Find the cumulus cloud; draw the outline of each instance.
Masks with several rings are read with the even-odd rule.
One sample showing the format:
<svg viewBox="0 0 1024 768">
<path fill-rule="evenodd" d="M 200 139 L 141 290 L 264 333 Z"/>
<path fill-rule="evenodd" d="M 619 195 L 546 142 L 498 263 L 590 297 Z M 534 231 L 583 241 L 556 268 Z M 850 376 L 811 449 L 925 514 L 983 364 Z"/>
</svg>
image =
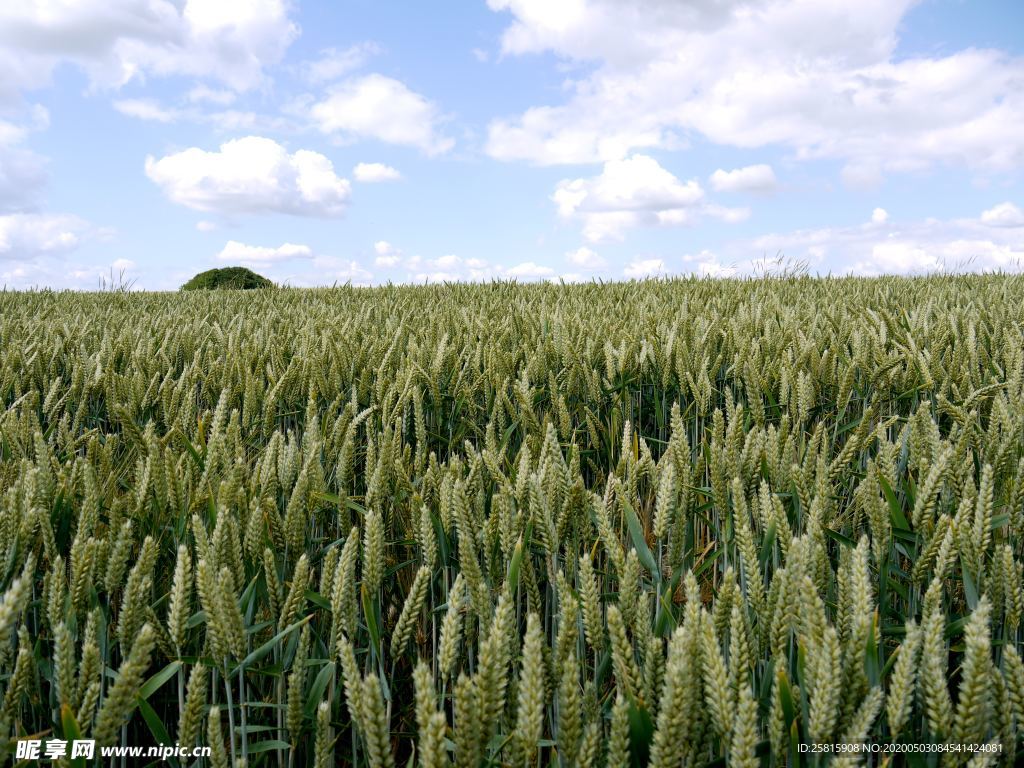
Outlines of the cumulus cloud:
<svg viewBox="0 0 1024 768">
<path fill-rule="evenodd" d="M 292 131 L 296 129 L 295 121 L 283 116 L 238 109 L 209 109 L 210 104 L 221 106 L 230 102 L 217 101 L 223 95 L 235 96 L 231 91 L 215 91 L 202 87 L 193 89 L 175 104 L 169 104 L 153 98 L 127 98 L 114 100 L 112 105 L 117 112 L 134 119 L 165 124 L 185 122 L 211 126 L 222 132 Z"/>
<path fill-rule="evenodd" d="M 165 123 L 171 123 L 181 119 L 184 113 L 180 110 L 166 107 L 152 99 L 120 99 L 113 102 L 114 108 L 123 115 L 147 121 Z"/>
<path fill-rule="evenodd" d="M 322 132 L 338 136 L 343 139 L 375 139 L 386 143 L 416 147 L 430 155 L 446 152 L 455 142 L 439 134 L 440 112 L 434 104 L 399 81 L 379 74 L 370 74 L 345 81 L 329 89 L 326 98 L 311 105 L 310 112 L 313 121 Z"/>
<path fill-rule="evenodd" d="M 365 183 L 373 183 L 391 181 L 401 179 L 401 173 L 396 169 L 383 163 L 358 163 L 353 170 L 353 176 L 357 181 Z"/>
<path fill-rule="evenodd" d="M 425 259 L 419 256 L 413 256 L 404 260 L 403 265 L 409 270 L 408 279 L 413 283 L 476 282 L 498 279 L 523 281 L 544 280 L 557 280 L 556 271 L 551 267 L 531 261 L 522 262 L 509 267 L 479 258 L 464 258 L 452 253 L 431 259 Z"/>
<path fill-rule="evenodd" d="M 67 258 L 48 256 L 42 256 L 27 262 L 0 262 L 0 285 L 18 289 L 44 287 L 61 290 L 94 290 L 120 286 L 132 289 L 142 288 L 133 275 L 135 264 L 130 259 L 118 258 L 107 264 L 83 263 Z"/>
<path fill-rule="evenodd" d="M 376 255 L 374 262 L 376 266 L 386 268 L 391 268 L 399 264 L 401 257 L 401 250 L 397 248 L 387 241 L 381 240 L 374 243 L 374 251 Z"/>
<path fill-rule="evenodd" d="M 527 261 L 516 265 L 504 271 L 505 276 L 516 279 L 533 279 L 549 277 L 554 275 L 555 271 L 550 267 L 539 265 L 532 261 Z"/>
<path fill-rule="evenodd" d="M 300 31 L 289 17 L 289 0 L 80 0 L 56 4 L 47 0 L 23 0 L 0 4 L 0 67 L 6 74 L 6 87 L 32 88 L 47 84 L 55 68 L 64 60 L 83 68 L 94 85 L 113 88 L 148 75 L 190 75 L 214 79 L 242 92 L 265 83 L 265 67 L 278 63 Z"/>
<path fill-rule="evenodd" d="M 871 218 L 872 223 L 877 224 L 884 224 L 888 220 L 889 216 L 888 212 L 884 209 L 879 207 L 873 210 Z"/>
<path fill-rule="evenodd" d="M 989 226 L 1000 227 L 1024 227 L 1024 212 L 1017 206 L 1010 202 L 1005 202 L 985 211 L 981 214 L 981 221 Z"/>
<path fill-rule="evenodd" d="M 34 152 L 18 147 L 6 147 L 0 144 L 0 211 L 25 211 L 33 208 L 36 204 L 47 179 L 44 159 Z"/>
<path fill-rule="evenodd" d="M 202 84 L 200 84 L 189 90 L 185 96 L 185 100 L 190 103 L 197 104 L 202 104 L 207 103 L 222 106 L 226 106 L 232 103 L 236 100 L 237 96 L 233 91 L 225 89 L 214 89 Z"/>
<path fill-rule="evenodd" d="M 757 237 L 729 242 L 714 250 L 683 256 L 684 269 L 699 274 L 724 276 L 728 274 L 759 274 L 802 266 L 814 273 L 870 275 L 891 274 L 921 274 L 940 271 L 1019 271 L 1024 265 L 1024 242 L 1009 228 L 993 228 L 979 219 L 930 219 L 904 223 L 888 220 L 847 227 L 825 227 L 767 234 Z"/>
<path fill-rule="evenodd" d="M 339 266 L 335 268 L 333 274 L 335 279 L 339 282 L 348 283 L 361 286 L 371 284 L 374 275 L 353 260 L 343 260 Z"/>
<path fill-rule="evenodd" d="M 404 267 L 409 270 L 408 279 L 414 283 L 435 283 L 465 281 L 483 281 L 496 277 L 503 271 L 501 267 L 478 258 L 464 258 L 454 254 L 448 254 L 432 259 L 425 259 L 417 255 L 410 257 L 403 262 Z"/>
<path fill-rule="evenodd" d="M 532 106 L 517 116 L 496 119 L 489 127 L 487 150 L 493 157 L 542 164 L 597 162 L 620 159 L 637 149 L 678 147 L 681 135 L 698 135 L 715 144 L 747 148 L 778 146 L 789 149 L 797 159 L 830 158 L 845 164 L 844 179 L 856 183 L 872 183 L 887 173 L 925 168 L 938 163 L 954 163 L 982 173 L 1011 171 L 1024 165 L 1024 133 L 1013 127 L 1024 123 L 1024 59 L 994 49 L 968 49 L 944 55 L 896 56 L 899 24 L 916 0 L 865 0 L 859 3 L 756 0 L 687 3 L 659 0 L 623 4 L 614 0 L 576 0 L 549 4 L 538 0 L 488 0 L 491 9 L 511 15 L 501 43 L 505 55 L 550 52 L 579 67 L 580 76 L 567 82 L 564 102 Z"/>
<path fill-rule="evenodd" d="M 699 253 L 696 259 L 689 256 L 684 256 L 683 263 L 689 263 L 696 274 L 703 277 L 725 278 L 734 276 L 738 270 L 737 266 L 722 264 L 716 255 L 710 251 L 704 250 Z"/>
<path fill-rule="evenodd" d="M 285 147 L 268 138 L 250 136 L 223 143 L 217 152 L 193 148 L 157 159 L 149 155 L 145 163 L 146 174 L 174 202 L 196 210 L 232 214 L 282 213 L 299 216 L 338 217 L 344 214 L 351 195 L 350 183 L 335 174 L 331 161 L 322 154 L 305 149 L 290 154 Z"/>
<path fill-rule="evenodd" d="M 367 286 L 373 284 L 373 274 L 357 261 L 350 258 L 327 255 L 317 255 L 308 261 L 286 262 L 282 264 L 275 264 L 264 271 L 275 283 L 296 287 L 328 286 L 334 284 L 350 284 L 354 286 Z"/>
<path fill-rule="evenodd" d="M 40 213 L 13 213 L 0 216 L 0 284 L 13 287 L 95 288 L 100 275 L 108 277 L 111 269 L 116 271 L 131 267 L 123 259 L 101 266 L 83 266 L 75 262 L 77 250 L 85 243 L 110 236 L 110 230 L 98 229 L 79 217 L 66 214 Z"/>
<path fill-rule="evenodd" d="M 224 261 L 263 264 L 290 260 L 311 258 L 314 254 L 309 246 L 289 243 L 285 243 L 275 248 L 270 247 L 249 245 L 233 240 L 229 240 L 216 257 L 219 261 Z"/>
<path fill-rule="evenodd" d="M 26 122 L 16 123 L 0 119 L 0 213 L 26 211 L 34 209 L 47 182 L 46 159 L 21 145 L 30 132 L 44 128 L 48 123 L 48 113 L 39 105 L 31 110 Z"/>
<path fill-rule="evenodd" d="M 705 202 L 705 192 L 697 180 L 682 181 L 649 156 L 635 153 L 630 157 L 605 163 L 601 174 L 595 177 L 560 181 L 551 197 L 561 218 L 581 220 L 584 238 L 591 242 L 622 239 L 626 230 L 639 226 L 667 226 L 691 224 L 704 214 L 729 222 L 741 221 L 749 215 L 749 210 L 729 208 Z"/>
<path fill-rule="evenodd" d="M 302 78 L 312 85 L 316 85 L 336 80 L 360 68 L 369 58 L 380 53 L 380 47 L 374 42 L 363 42 L 345 49 L 329 48 L 322 50 L 318 58 L 304 63 L 301 68 Z"/>
<path fill-rule="evenodd" d="M 23 260 L 45 255 L 62 254 L 73 250 L 79 246 L 83 237 L 92 230 L 88 223 L 76 216 L 57 214 L 40 214 L 16 213 L 0 216 L 0 259 Z"/>
<path fill-rule="evenodd" d="M 667 267 L 665 261 L 659 258 L 651 258 L 649 259 L 640 259 L 631 261 L 623 270 L 624 276 L 631 279 L 641 279 L 651 277 L 661 276 L 667 274 Z"/>
<path fill-rule="evenodd" d="M 709 182 L 714 190 L 722 192 L 754 192 L 765 193 L 773 191 L 777 185 L 776 177 L 770 165 L 764 164 L 758 164 L 727 171 L 718 168 L 709 178 Z"/>
<path fill-rule="evenodd" d="M 591 249 L 585 246 L 577 249 L 566 254 L 566 259 L 572 264 L 577 267 L 588 270 L 596 270 L 604 268 L 607 265 L 605 259 Z"/>
</svg>

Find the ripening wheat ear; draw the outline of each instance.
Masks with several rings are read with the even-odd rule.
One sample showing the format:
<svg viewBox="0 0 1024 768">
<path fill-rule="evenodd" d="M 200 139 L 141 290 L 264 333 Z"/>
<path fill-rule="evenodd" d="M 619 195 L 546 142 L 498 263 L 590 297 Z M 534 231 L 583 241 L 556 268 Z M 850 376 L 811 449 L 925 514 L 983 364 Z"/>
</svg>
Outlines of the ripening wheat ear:
<svg viewBox="0 0 1024 768">
<path fill-rule="evenodd" d="M 394 762 L 390 744 L 389 723 L 384 703 L 379 679 L 374 673 L 363 678 L 360 696 L 364 743 L 371 765 L 383 768 L 394 768 Z"/>
<path fill-rule="evenodd" d="M 952 718 L 952 706 L 947 685 L 948 654 L 945 636 L 945 616 L 937 602 L 926 613 L 921 629 L 922 636 L 921 665 L 919 676 L 929 731 L 935 738 L 951 734 Z"/>
<path fill-rule="evenodd" d="M 21 702 L 23 697 L 27 695 L 34 676 L 34 661 L 32 652 L 30 648 L 27 630 L 23 626 L 19 633 L 18 651 L 13 672 L 7 686 L 3 699 L 2 716 L 7 717 L 17 717 L 20 713 Z M 96 689 L 98 697 L 98 682 Z"/>
<path fill-rule="evenodd" d="M 534 754 L 543 731 L 544 705 L 546 698 L 543 663 L 543 637 L 538 616 L 532 613 L 527 616 L 527 627 L 522 650 L 522 665 L 519 679 L 516 730 L 516 736 L 523 754 L 528 762 L 532 763 Z"/>
<path fill-rule="evenodd" d="M 228 635 L 231 629 L 223 623 L 223 617 L 219 607 L 219 601 L 218 588 L 212 566 L 204 558 L 197 563 L 196 574 L 196 583 L 200 601 L 206 616 L 207 639 L 212 653 L 218 660 L 226 657 L 228 649 Z"/>
<path fill-rule="evenodd" d="M 298 744 L 302 729 L 304 715 L 305 695 L 305 684 L 308 673 L 307 660 L 310 642 L 309 635 L 309 629 L 308 624 L 302 627 L 291 666 L 292 670 L 287 681 L 287 702 L 286 723 L 288 732 L 293 746 Z"/>
<path fill-rule="evenodd" d="M 630 765 L 629 734 L 629 703 L 621 691 L 617 696 L 613 706 L 607 746 L 607 768 L 626 768 Z"/>
<path fill-rule="evenodd" d="M 702 610 L 700 643 L 703 665 L 704 687 L 706 700 L 716 734 L 727 741 L 732 727 L 732 706 L 727 669 L 710 617 Z"/>
<path fill-rule="evenodd" d="M 211 707 L 208 716 L 207 743 L 211 750 L 210 761 L 212 768 L 229 768 L 229 760 L 225 746 L 221 723 L 220 709 L 216 705 Z"/>
<path fill-rule="evenodd" d="M 449 765 L 445 743 L 445 732 L 446 722 L 444 713 L 436 708 L 436 695 L 429 666 L 422 661 L 417 664 L 414 674 L 416 704 L 417 744 L 420 764 L 425 768 L 440 768 Z"/>
<path fill-rule="evenodd" d="M 309 560 L 304 552 L 297 562 L 294 570 L 290 588 L 281 610 L 278 626 L 283 629 L 289 626 L 293 623 L 306 600 L 305 594 L 309 581 L 310 571 Z"/>
<path fill-rule="evenodd" d="M 947 446 L 931 466 L 926 477 L 919 487 L 911 517 L 912 526 L 916 531 L 932 523 L 931 517 L 937 500 L 936 498 L 948 466 L 954 454 L 953 446 Z"/>
<path fill-rule="evenodd" d="M 851 721 L 842 737 L 842 743 L 850 745 L 862 745 L 868 742 L 868 735 L 881 708 L 884 695 L 882 690 L 879 686 L 875 686 L 868 693 L 854 714 Z"/>
<path fill-rule="evenodd" d="M 760 761 L 756 754 L 756 748 L 759 738 L 757 703 L 749 686 L 744 684 L 739 690 L 736 712 L 731 728 L 732 737 L 729 746 L 729 764 L 738 768 L 755 768 L 760 765 Z"/>
<path fill-rule="evenodd" d="M 393 630 L 391 650 L 392 656 L 396 657 L 402 653 L 410 641 L 417 622 L 425 604 L 431 576 L 430 570 L 425 566 L 421 566 L 417 572 L 400 616 Z"/>
<path fill-rule="evenodd" d="M 898 739 L 909 719 L 913 705 L 918 671 L 918 657 L 921 645 L 921 631 L 912 618 L 907 625 L 904 640 L 900 647 L 890 680 L 889 689 L 886 704 L 889 727 L 893 738 Z"/>
<path fill-rule="evenodd" d="M 369 594 L 374 596 L 378 593 L 383 576 L 384 558 L 384 527 L 382 518 L 377 511 L 371 510 L 366 515 L 363 544 L 363 568 L 362 572 L 363 584 Z"/>
<path fill-rule="evenodd" d="M 1024 662 L 1019 654 L 1012 645 L 1006 645 L 1003 650 L 1003 674 L 1008 692 L 1013 708 L 1013 713 L 1017 723 L 1024 723 Z"/>
<path fill-rule="evenodd" d="M 438 662 L 440 674 L 443 680 L 451 677 L 454 672 L 458 658 L 459 644 L 463 628 L 463 614 L 466 596 L 465 580 L 460 572 L 456 578 L 448 594 L 447 609 L 442 623 L 438 649 Z"/>
<path fill-rule="evenodd" d="M 155 643 L 155 632 L 147 622 L 139 631 L 131 648 L 131 652 L 119 669 L 117 678 L 109 690 L 101 706 L 95 723 L 94 734 L 96 741 L 103 745 L 114 745 L 118 729 L 128 718 L 135 706 L 137 693 L 144 680 L 144 676 L 149 667 L 150 655 Z"/>
<path fill-rule="evenodd" d="M 828 627 L 825 631 L 822 644 L 815 648 L 808 648 L 808 663 L 814 666 L 814 676 L 815 684 L 809 695 L 810 703 L 810 713 L 808 730 L 810 741 L 817 744 L 826 743 L 831 739 L 839 713 L 838 708 L 842 676 L 840 664 L 840 646 L 837 634 L 833 627 Z"/>
<path fill-rule="evenodd" d="M 203 708 L 206 702 L 208 689 L 209 673 L 203 665 L 196 665 L 192 669 L 189 677 L 185 705 L 180 714 L 178 730 L 178 744 L 190 747 L 196 743 L 201 726 Z"/>
<path fill-rule="evenodd" d="M 171 640 L 180 656 L 181 649 L 185 644 L 186 624 L 190 615 L 190 604 L 192 585 L 192 574 L 191 559 L 187 549 L 184 545 L 179 545 L 177 552 L 177 559 L 173 577 L 167 619 L 167 625 Z"/>
<path fill-rule="evenodd" d="M 579 685 L 579 666 L 574 651 L 565 659 L 557 693 L 558 711 L 558 721 L 557 738 L 558 750 L 566 765 L 573 765 L 576 761 L 583 730 L 583 716 Z"/>
<path fill-rule="evenodd" d="M 654 525 L 654 535 L 659 539 L 664 538 L 671 525 L 673 525 L 677 491 L 676 486 L 676 473 L 674 465 L 669 464 L 662 470 L 659 480 L 658 491 L 656 499 Z"/>
<path fill-rule="evenodd" d="M 963 744 L 984 742 L 988 736 L 992 706 L 989 671 L 991 667 L 989 621 L 991 610 L 987 597 L 983 596 L 969 620 L 964 634 L 965 654 L 961 670 L 960 692 L 952 733 L 954 741 Z"/>
<path fill-rule="evenodd" d="M 583 611 L 585 637 L 588 645 L 597 653 L 603 648 L 604 640 L 604 631 L 601 613 L 599 593 L 589 553 L 585 552 L 580 556 L 578 573 L 579 587 Z"/>
<path fill-rule="evenodd" d="M 314 761 L 315 768 L 326 768 L 334 764 L 334 740 L 330 723 L 331 704 L 325 701 L 320 703 L 317 708 Z"/>
<path fill-rule="evenodd" d="M 637 669 L 632 645 L 627 636 L 623 617 L 617 605 L 608 606 L 607 617 L 612 649 L 612 664 L 616 680 L 617 689 L 624 695 L 628 697 L 635 697 L 638 690 L 639 673 Z"/>
</svg>

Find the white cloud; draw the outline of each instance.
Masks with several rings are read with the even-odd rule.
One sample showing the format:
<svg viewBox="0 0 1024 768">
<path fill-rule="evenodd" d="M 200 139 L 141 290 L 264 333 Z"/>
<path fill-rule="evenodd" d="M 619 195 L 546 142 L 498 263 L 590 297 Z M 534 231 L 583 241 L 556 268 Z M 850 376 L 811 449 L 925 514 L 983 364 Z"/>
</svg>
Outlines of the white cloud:
<svg viewBox="0 0 1024 768">
<path fill-rule="evenodd" d="M 776 177 L 770 165 L 764 164 L 758 164 L 740 168 L 730 171 L 718 169 L 708 178 L 713 190 L 727 192 L 759 192 L 764 193 L 774 191 L 777 185 Z"/>
<path fill-rule="evenodd" d="M 1024 212 L 1011 202 L 1005 202 L 995 206 L 981 214 L 981 221 L 989 226 L 1000 227 L 1024 227 Z"/>
<path fill-rule="evenodd" d="M 872 211 L 871 222 L 874 224 L 883 224 L 887 222 L 889 218 L 888 212 L 884 208 L 877 207 Z"/>
<path fill-rule="evenodd" d="M 560 181 L 551 197 L 561 218 L 582 220 L 584 237 L 591 242 L 622 238 L 625 230 L 642 225 L 674 225 L 690 223 L 700 214 L 705 194 L 697 180 L 681 181 L 651 158 L 639 153 L 628 158 L 608 162 L 598 177 Z"/>
<path fill-rule="evenodd" d="M 5 146 L 0 142 L 0 212 L 9 211 L 13 212 L 29 210 L 34 207 L 47 181 L 47 174 L 45 168 L 45 159 L 30 150 L 14 146 Z"/>
<path fill-rule="evenodd" d="M 354 260 L 348 260 L 338 269 L 334 273 L 335 278 L 340 282 L 350 283 L 354 285 L 369 285 L 373 278 L 372 274 L 361 266 Z"/>
<path fill-rule="evenodd" d="M 372 183 L 389 181 L 401 179 L 401 173 L 396 169 L 383 163 L 358 163 L 353 170 L 353 176 L 357 181 L 365 183 Z"/>
<path fill-rule="evenodd" d="M 372 42 L 363 42 L 345 49 L 328 48 L 321 51 L 319 57 L 315 60 L 304 63 L 301 69 L 303 79 L 314 85 L 336 80 L 360 68 L 369 58 L 380 53 L 380 47 Z"/>
<path fill-rule="evenodd" d="M 315 124 L 325 133 L 338 135 L 344 139 L 369 138 L 392 144 L 416 147 L 431 155 L 446 152 L 455 142 L 438 134 L 438 124 L 441 118 L 435 105 L 397 80 L 378 74 L 371 74 L 348 80 L 330 89 L 326 98 L 311 107 L 310 114 Z"/>
<path fill-rule="evenodd" d="M 201 232 L 208 232 L 216 230 L 218 227 L 217 223 L 207 220 L 202 220 L 196 223 L 196 229 Z"/>
<path fill-rule="evenodd" d="M 372 285 L 374 275 L 354 259 L 325 255 L 316 255 L 309 261 L 289 263 L 286 271 L 278 264 L 273 265 L 263 271 L 277 283 L 294 287 L 310 287 L 349 283 L 355 286 L 363 286 Z"/>
<path fill-rule="evenodd" d="M 78 247 L 83 237 L 91 229 L 86 222 L 75 216 L 56 214 L 39 214 L 18 213 L 0 216 L 0 259 L 25 259 L 43 255 L 66 253 Z"/>
<path fill-rule="evenodd" d="M 753 238 L 736 240 L 723 245 L 714 253 L 707 251 L 682 257 L 688 271 L 712 275 L 739 274 L 760 274 L 804 267 L 812 273 L 872 275 L 889 274 L 920 274 L 941 271 L 1020 271 L 1024 265 L 1024 243 L 1012 229 L 992 227 L 977 219 L 925 220 L 896 225 L 889 220 L 846 227 L 826 227 L 767 234 Z"/>
<path fill-rule="evenodd" d="M 186 101 L 190 103 L 197 104 L 208 103 L 220 106 L 226 106 L 234 102 L 236 98 L 236 94 L 230 90 L 222 89 L 213 89 L 208 86 L 200 84 L 192 88 L 185 96 Z"/>
<path fill-rule="evenodd" d="M 652 258 L 651 259 L 633 260 L 624 268 L 623 273 L 625 277 L 632 279 L 641 279 L 645 278 L 666 275 L 667 269 L 664 259 Z"/>
<path fill-rule="evenodd" d="M 171 108 L 166 108 L 153 99 L 121 99 L 113 102 L 114 109 L 127 116 L 147 121 L 165 123 L 172 123 L 182 118 L 182 111 Z"/>
<path fill-rule="evenodd" d="M 224 143 L 214 152 L 192 148 L 158 159 L 148 156 L 145 165 L 146 174 L 172 201 L 196 210 L 233 214 L 283 213 L 301 216 L 336 217 L 343 215 L 350 197 L 350 183 L 336 174 L 329 159 L 314 151 L 302 150 L 289 154 L 286 148 L 271 139 L 250 136 Z"/>
<path fill-rule="evenodd" d="M 21 145 L 31 132 L 47 129 L 49 122 L 49 112 L 40 105 L 34 105 L 20 116 L 20 122 L 10 122 L 0 118 L 0 213 L 30 211 L 35 209 L 47 180 L 46 159 Z"/>
<path fill-rule="evenodd" d="M 0 216 L 0 284 L 15 287 L 46 286 L 53 287 L 95 287 L 97 270 L 90 273 L 88 281 L 84 282 L 75 273 L 77 268 L 68 261 L 72 254 L 85 242 L 107 235 L 106 231 L 96 229 L 79 217 L 65 214 L 15 213 Z M 105 274 L 108 268 L 104 267 L 101 271 Z"/>
<path fill-rule="evenodd" d="M 216 257 L 219 261 L 225 261 L 251 263 L 270 263 L 298 259 L 305 259 L 312 258 L 313 254 L 309 246 L 289 243 L 285 243 L 275 248 L 249 245 L 230 239 Z"/>
<path fill-rule="evenodd" d="M 397 248 L 387 241 L 381 240 L 374 243 L 374 250 L 376 255 L 374 264 L 379 267 L 388 268 L 397 266 L 401 259 L 401 250 Z"/>
<path fill-rule="evenodd" d="M 280 115 L 262 114 L 250 110 L 227 109 L 208 110 L 196 105 L 204 102 L 213 103 L 222 93 L 234 97 L 231 91 L 212 91 L 204 88 L 206 95 L 195 98 L 197 88 L 184 95 L 183 106 L 169 106 L 153 98 L 116 99 L 113 103 L 115 110 L 128 117 L 150 122 L 169 123 L 186 122 L 212 126 L 222 132 L 295 131 L 294 122 Z"/>
<path fill-rule="evenodd" d="M 504 271 L 505 276 L 517 279 L 521 278 L 526 279 L 531 279 L 547 277 L 554 275 L 554 270 L 549 267 L 537 264 L 531 261 L 527 261 L 516 265 Z"/>
<path fill-rule="evenodd" d="M 554 283 L 558 283 L 562 282 L 567 283 L 576 283 L 587 282 L 589 278 L 586 277 L 580 273 L 573 272 L 569 272 L 547 278 L 547 282 Z"/>
<path fill-rule="evenodd" d="M 434 283 L 464 281 L 483 281 L 500 276 L 504 270 L 501 266 L 493 265 L 485 260 L 477 258 L 464 258 L 454 254 L 448 254 L 434 259 L 424 259 L 418 255 L 405 259 L 404 266 L 409 270 L 408 279 L 414 283 Z"/>
<path fill-rule="evenodd" d="M 584 246 L 577 249 L 566 254 L 566 259 L 572 264 L 578 267 L 588 270 L 597 270 L 606 267 L 606 260 L 589 248 Z"/>
<path fill-rule="evenodd" d="M 116 87 L 148 75 L 191 75 L 218 80 L 236 90 L 248 90 L 265 83 L 264 67 L 278 63 L 300 30 L 288 15 L 291 3 L 286 0 L 77 0 L 24 0 L 0 4 L 0 64 L 8 87 L 32 88 L 47 84 L 60 61 L 72 62 L 84 69 L 95 86 Z"/>
<path fill-rule="evenodd" d="M 136 265 L 134 261 L 126 258 L 118 258 L 111 263 L 111 268 L 115 270 L 122 270 L 127 271 L 135 268 Z"/>
<path fill-rule="evenodd" d="M 696 273 L 702 277 L 725 278 L 734 276 L 738 271 L 736 267 L 721 264 L 712 255 L 705 251 L 703 254 L 707 257 L 696 262 Z"/>
<path fill-rule="evenodd" d="M 496 120 L 489 127 L 487 150 L 495 158 L 543 163 L 607 162 L 644 148 L 673 148 L 681 135 L 696 134 L 713 143 L 744 148 L 779 146 L 791 150 L 797 159 L 830 158 L 845 162 L 844 178 L 852 183 L 871 183 L 886 174 L 952 163 L 983 173 L 1012 171 L 1024 165 L 1024 133 L 1013 127 L 1024 123 L 1024 59 L 994 49 L 968 49 L 952 53 L 896 57 L 899 25 L 916 0 L 865 0 L 860 3 L 757 0 L 681 3 L 676 0 L 653 0 L 626 4 L 613 0 L 576 0 L 549 4 L 536 0 L 488 0 L 492 9 L 512 13 L 501 46 L 509 56 L 548 51 L 578 66 L 578 78 L 567 82 L 564 103 L 531 107 L 518 116 Z"/>
</svg>

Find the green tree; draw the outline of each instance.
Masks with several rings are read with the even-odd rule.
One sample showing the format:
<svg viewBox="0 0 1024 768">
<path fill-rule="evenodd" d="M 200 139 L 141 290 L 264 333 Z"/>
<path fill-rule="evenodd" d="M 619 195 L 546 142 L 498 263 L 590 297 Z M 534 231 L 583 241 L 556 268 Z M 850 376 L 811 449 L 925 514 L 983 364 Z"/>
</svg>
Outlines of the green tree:
<svg viewBox="0 0 1024 768">
<path fill-rule="evenodd" d="M 244 267 L 227 267 L 207 270 L 196 275 L 182 286 L 182 290 L 223 289 L 247 289 L 270 288 L 274 287 L 273 283 L 266 278 Z"/>
</svg>

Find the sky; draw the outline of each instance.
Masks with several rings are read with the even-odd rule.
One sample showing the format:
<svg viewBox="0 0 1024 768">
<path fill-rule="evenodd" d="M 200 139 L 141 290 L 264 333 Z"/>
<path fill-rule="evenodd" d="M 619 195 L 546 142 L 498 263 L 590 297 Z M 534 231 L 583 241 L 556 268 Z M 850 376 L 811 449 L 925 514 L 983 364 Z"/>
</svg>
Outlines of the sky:
<svg viewBox="0 0 1024 768">
<path fill-rule="evenodd" d="M 617 280 L 674 275 L 742 276 L 798 268 L 817 274 L 914 274 L 941 271 L 1020 271 L 1024 259 L 1024 3 L 1014 0 L 459 0 L 441 3 L 352 0 L 24 0 L 0 4 L 0 283 L 8 288 L 94 289 L 111 282 L 148 290 L 174 290 L 199 270 L 245 265 L 281 284 L 296 286 L 492 280 Z"/>
</svg>

